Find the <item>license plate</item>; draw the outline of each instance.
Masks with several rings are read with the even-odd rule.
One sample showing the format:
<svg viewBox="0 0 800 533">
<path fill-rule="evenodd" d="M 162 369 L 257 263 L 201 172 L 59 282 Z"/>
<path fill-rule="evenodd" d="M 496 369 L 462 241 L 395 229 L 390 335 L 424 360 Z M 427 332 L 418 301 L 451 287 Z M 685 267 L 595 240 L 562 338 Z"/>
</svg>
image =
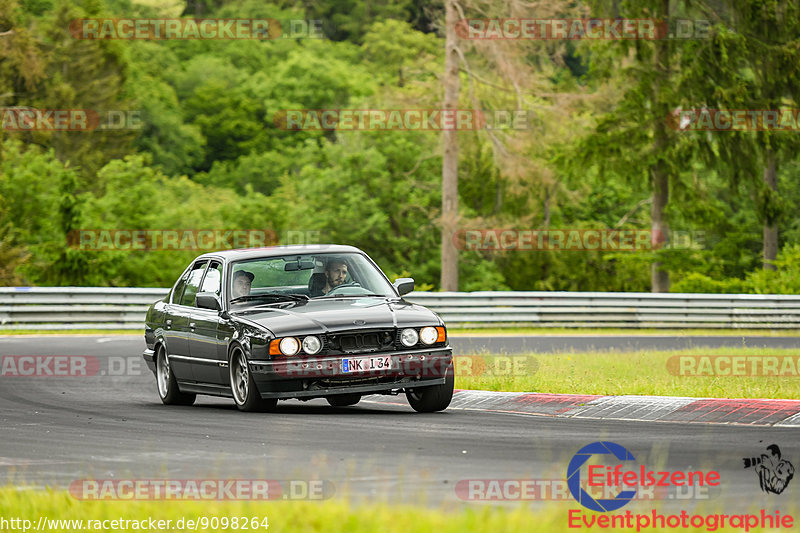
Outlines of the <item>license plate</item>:
<svg viewBox="0 0 800 533">
<path fill-rule="evenodd" d="M 366 357 L 362 358 L 344 358 L 342 361 L 342 371 L 345 373 L 358 372 L 362 372 L 391 369 L 392 360 L 391 357 Z"/>
</svg>

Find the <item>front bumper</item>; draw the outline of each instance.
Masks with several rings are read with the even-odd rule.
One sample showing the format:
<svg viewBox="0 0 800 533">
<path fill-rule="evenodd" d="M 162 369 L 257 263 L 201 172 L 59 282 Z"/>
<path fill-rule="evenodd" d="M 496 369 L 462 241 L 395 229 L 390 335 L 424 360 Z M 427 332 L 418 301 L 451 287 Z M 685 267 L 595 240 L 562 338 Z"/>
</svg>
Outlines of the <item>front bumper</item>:
<svg viewBox="0 0 800 533">
<path fill-rule="evenodd" d="M 155 353 L 154 350 L 149 349 L 145 349 L 142 355 L 145 362 L 147 366 L 151 371 L 155 373 L 155 369 L 156 370 L 154 357 Z"/>
<path fill-rule="evenodd" d="M 277 360 L 250 360 L 250 371 L 263 398 L 307 398 L 329 396 L 339 394 L 366 394 L 386 392 L 392 390 L 443 384 L 448 371 L 452 374 L 452 348 L 448 346 L 421 350 L 410 350 L 387 353 L 362 353 L 343 356 L 305 357 L 290 357 Z M 346 358 L 351 368 L 356 360 L 391 361 L 389 368 L 356 369 L 346 372 L 343 362 Z"/>
</svg>

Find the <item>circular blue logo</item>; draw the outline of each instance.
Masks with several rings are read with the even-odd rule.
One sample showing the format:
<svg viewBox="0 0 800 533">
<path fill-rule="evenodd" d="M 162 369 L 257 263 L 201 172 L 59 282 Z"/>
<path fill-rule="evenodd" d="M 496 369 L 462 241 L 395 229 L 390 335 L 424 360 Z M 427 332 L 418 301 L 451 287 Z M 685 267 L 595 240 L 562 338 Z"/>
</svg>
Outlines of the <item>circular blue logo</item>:
<svg viewBox="0 0 800 533">
<path fill-rule="evenodd" d="M 574 499 L 583 506 L 591 510 L 602 512 L 614 511 L 626 505 L 636 494 L 636 490 L 624 490 L 620 492 L 612 499 L 595 499 L 591 496 L 581 487 L 580 468 L 592 455 L 613 455 L 620 461 L 635 461 L 633 454 L 621 445 L 611 442 L 605 441 L 601 442 L 595 442 L 581 448 L 573 457 L 568 465 L 567 476 L 567 482 L 569 490 Z"/>
</svg>

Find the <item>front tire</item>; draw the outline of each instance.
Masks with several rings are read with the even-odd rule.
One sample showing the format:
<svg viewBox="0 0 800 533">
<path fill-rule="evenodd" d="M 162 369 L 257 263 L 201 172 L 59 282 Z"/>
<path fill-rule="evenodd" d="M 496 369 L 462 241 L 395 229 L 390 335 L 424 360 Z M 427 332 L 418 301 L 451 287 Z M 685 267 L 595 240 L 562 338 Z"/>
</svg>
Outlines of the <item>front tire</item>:
<svg viewBox="0 0 800 533">
<path fill-rule="evenodd" d="M 229 371 L 231 391 L 235 402 L 239 410 L 249 412 L 263 412 L 272 410 L 277 406 L 278 399 L 262 399 L 253 378 L 252 374 L 249 370 L 248 362 L 244 353 L 240 348 L 236 348 L 231 354 L 229 365 Z"/>
<path fill-rule="evenodd" d="M 451 402 L 454 390 L 454 374 L 453 367 L 451 364 L 446 371 L 444 384 L 422 387 L 414 389 L 410 389 L 406 391 L 406 397 L 411 407 L 418 412 L 432 412 L 441 411 L 447 408 Z"/>
<path fill-rule="evenodd" d="M 341 394 L 338 395 L 326 397 L 327 402 L 334 407 L 343 407 L 355 405 L 359 402 L 361 398 L 361 394 Z"/>
<path fill-rule="evenodd" d="M 191 405 L 195 402 L 196 396 L 195 394 L 180 392 L 176 379 L 171 369 L 167 352 L 163 344 L 158 347 L 156 359 L 156 377 L 159 396 L 163 404 L 168 405 Z"/>
</svg>

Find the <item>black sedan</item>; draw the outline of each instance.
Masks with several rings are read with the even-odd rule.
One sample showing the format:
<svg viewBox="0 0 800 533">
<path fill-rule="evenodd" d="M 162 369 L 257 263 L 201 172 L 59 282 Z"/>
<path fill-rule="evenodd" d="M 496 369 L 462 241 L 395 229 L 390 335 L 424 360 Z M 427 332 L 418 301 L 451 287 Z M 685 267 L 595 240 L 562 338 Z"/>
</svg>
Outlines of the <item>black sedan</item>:
<svg viewBox="0 0 800 533">
<path fill-rule="evenodd" d="M 451 401 L 454 384 L 452 353 L 443 321 L 432 311 L 404 300 L 402 296 L 414 290 L 414 279 L 401 278 L 392 283 L 366 254 L 353 246 L 312 245 L 224 251 L 201 255 L 188 266 L 165 298 L 151 305 L 146 316 L 144 360 L 155 375 L 159 396 L 164 404 L 192 405 L 197 394 L 232 397 L 241 411 L 265 411 L 276 407 L 278 400 L 324 398 L 334 407 L 355 405 L 365 394 L 397 394 L 404 392 L 412 408 L 422 413 L 444 410 Z"/>
</svg>

